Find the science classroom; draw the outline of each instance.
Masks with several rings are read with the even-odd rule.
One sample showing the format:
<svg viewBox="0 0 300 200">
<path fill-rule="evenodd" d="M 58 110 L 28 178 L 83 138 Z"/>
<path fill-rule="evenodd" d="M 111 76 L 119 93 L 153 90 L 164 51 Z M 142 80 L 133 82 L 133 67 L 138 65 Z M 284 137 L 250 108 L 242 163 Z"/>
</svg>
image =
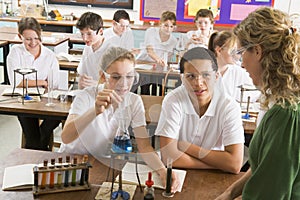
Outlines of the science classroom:
<svg viewBox="0 0 300 200">
<path fill-rule="evenodd" d="M 0 0 L 0 186 L 0 199 L 137 199 L 180 199 L 189 198 L 193 200 L 264 199 L 300 199 L 299 185 L 300 149 L 299 139 L 300 115 L 300 74 L 299 70 L 300 56 L 300 10 L 296 0 L 110 0 Z"/>
</svg>

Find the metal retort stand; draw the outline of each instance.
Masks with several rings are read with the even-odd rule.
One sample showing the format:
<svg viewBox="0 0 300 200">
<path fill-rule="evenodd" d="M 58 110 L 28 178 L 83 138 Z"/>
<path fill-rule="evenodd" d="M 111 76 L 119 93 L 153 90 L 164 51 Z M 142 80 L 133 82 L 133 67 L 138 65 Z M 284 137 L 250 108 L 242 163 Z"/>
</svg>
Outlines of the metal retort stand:
<svg viewBox="0 0 300 200">
<path fill-rule="evenodd" d="M 36 69 L 26 68 L 22 68 L 20 69 L 15 69 L 14 72 L 14 85 L 12 93 L 12 97 L 14 94 L 14 93 L 16 86 L 16 74 L 21 74 L 22 76 L 23 89 L 22 98 L 22 104 L 24 104 L 25 94 L 25 88 L 26 90 L 26 96 L 28 93 L 28 86 L 26 82 L 26 88 L 24 87 L 25 79 L 25 75 L 26 75 L 30 74 L 35 73 L 36 80 L 36 84 L 37 90 L 39 96 L 41 95 L 39 91 L 39 89 L 37 83 L 37 71 Z"/>
</svg>

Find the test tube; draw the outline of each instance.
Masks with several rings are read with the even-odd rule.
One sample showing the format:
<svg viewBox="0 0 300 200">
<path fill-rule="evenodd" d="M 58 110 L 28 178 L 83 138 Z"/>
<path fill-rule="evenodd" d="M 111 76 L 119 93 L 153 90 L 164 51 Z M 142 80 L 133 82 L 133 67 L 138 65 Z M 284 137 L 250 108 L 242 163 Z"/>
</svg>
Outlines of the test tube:
<svg viewBox="0 0 300 200">
<path fill-rule="evenodd" d="M 38 168 L 36 165 L 33 169 L 34 175 L 34 185 L 33 190 L 34 188 L 34 193 L 37 193 L 38 191 Z"/>
<path fill-rule="evenodd" d="M 65 172 L 64 187 L 68 187 L 69 185 L 69 172 L 67 169 Z M 63 166 L 67 168 L 69 167 L 70 160 L 70 156 L 66 156 L 66 162 L 67 164 Z"/>
<path fill-rule="evenodd" d="M 60 187 L 62 186 L 62 171 L 58 171 L 57 174 L 57 186 Z M 58 160 L 59 164 L 58 164 L 57 168 L 62 168 L 62 157 L 59 157 Z"/>
<path fill-rule="evenodd" d="M 80 185 L 85 185 L 83 184 L 87 181 L 86 178 L 87 175 L 86 175 L 88 168 L 86 169 L 82 169 L 80 180 L 79 186 Z M 86 165 L 88 161 L 88 155 L 84 155 L 83 157 L 82 164 Z"/>
<path fill-rule="evenodd" d="M 50 173 L 50 177 L 49 188 L 54 188 L 54 175 L 55 175 L 54 171 L 51 171 Z M 51 159 L 51 166 L 48 168 L 53 169 L 54 169 L 55 165 L 55 159 Z"/>
<path fill-rule="evenodd" d="M 54 90 L 53 79 L 54 75 L 53 73 L 53 69 L 50 69 L 48 72 L 47 83 L 48 81 L 48 104 L 47 102 L 46 106 L 55 106 L 55 103 L 53 103 L 53 88 Z"/>
<path fill-rule="evenodd" d="M 47 176 L 47 172 L 43 172 L 42 174 L 42 178 L 40 187 L 41 189 L 45 189 L 46 188 Z M 43 169 L 47 169 L 48 161 L 49 160 L 44 160 L 43 165 Z"/>
<path fill-rule="evenodd" d="M 168 158 L 167 161 L 167 170 L 166 185 L 166 190 L 161 194 L 165 197 L 173 197 L 174 195 L 175 194 L 171 192 L 172 178 L 172 164 L 173 160 L 170 158 Z"/>
<path fill-rule="evenodd" d="M 74 169 L 73 168 L 72 175 L 72 179 L 71 186 L 75 186 L 76 184 L 76 173 L 77 175 L 76 171 L 78 170 Z M 77 157 L 75 157 L 73 158 L 73 162 L 72 166 L 74 166 L 74 168 L 77 164 Z"/>
</svg>

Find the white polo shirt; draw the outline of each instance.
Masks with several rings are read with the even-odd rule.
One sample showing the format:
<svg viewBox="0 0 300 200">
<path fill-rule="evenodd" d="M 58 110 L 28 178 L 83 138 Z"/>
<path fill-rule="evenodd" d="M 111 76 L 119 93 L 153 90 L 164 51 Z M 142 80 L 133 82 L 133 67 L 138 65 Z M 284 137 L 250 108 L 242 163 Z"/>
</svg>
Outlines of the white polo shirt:
<svg viewBox="0 0 300 200">
<path fill-rule="evenodd" d="M 110 40 L 110 42 L 111 42 L 117 46 L 120 47 L 124 48 L 128 50 L 132 50 L 134 47 L 134 39 L 132 30 L 129 28 L 120 36 L 116 34 L 113 30 L 113 27 L 109 27 L 111 28 L 104 29 L 103 34 L 103 35 L 106 40 Z"/>
<path fill-rule="evenodd" d="M 104 39 L 103 43 L 100 48 L 99 48 L 95 51 L 93 51 L 92 46 L 85 46 L 83 51 L 82 58 L 78 66 L 77 70 L 80 75 L 87 74 L 85 75 L 91 76 L 94 78 L 92 79 L 97 81 L 99 79 L 99 75 L 100 65 L 101 59 L 103 54 L 109 46 L 113 45 L 105 39 Z"/>
<path fill-rule="evenodd" d="M 11 86 L 14 84 L 14 70 L 20 68 L 33 68 L 37 70 L 37 80 L 47 80 L 50 68 L 53 71 L 53 84 L 54 88 L 58 88 L 59 80 L 59 64 L 57 59 L 53 51 L 42 45 L 41 46 L 41 52 L 39 57 L 35 58 L 31 53 L 27 51 L 24 44 L 14 44 L 11 49 L 7 57 L 7 63 L 8 75 Z M 16 85 L 19 85 L 23 78 L 21 74 L 16 74 Z M 36 78 L 35 72 L 24 77 L 30 80 L 35 80 Z"/>
<path fill-rule="evenodd" d="M 199 30 L 190 30 L 192 31 L 188 31 L 186 34 L 187 39 L 190 40 L 193 36 L 194 35 L 200 35 L 201 33 L 201 31 Z M 188 47 L 187 49 L 191 49 L 197 47 L 201 47 L 208 48 L 207 45 L 201 44 L 197 44 L 191 43 Z"/>
<path fill-rule="evenodd" d="M 234 98 L 238 101 L 240 102 L 241 90 L 238 86 L 243 85 L 248 85 L 254 87 L 253 82 L 247 71 L 243 68 L 237 65 L 228 64 L 228 68 L 227 69 L 222 77 L 223 82 L 225 90 L 229 95 L 230 96 Z M 250 100 L 251 102 L 255 102 L 260 97 L 261 93 L 260 91 L 244 91 L 243 94 L 243 101 L 247 103 L 248 96 L 250 96 Z"/>
<path fill-rule="evenodd" d="M 81 135 L 77 139 L 72 142 L 68 144 L 61 143 L 59 152 L 65 152 L 75 154 L 90 154 L 97 158 L 101 158 L 105 156 L 109 146 L 112 143 L 118 127 L 118 121 L 112 106 L 100 114 L 92 121 L 88 125 L 79 135 Z M 130 92 L 125 98 L 125 105 L 128 115 L 127 124 L 134 128 L 146 125 L 145 112 L 142 100 L 140 96 L 136 94 Z M 81 115 L 91 108 L 95 106 L 96 87 L 88 87 L 78 93 L 72 104 L 70 109 L 69 114 Z M 99 91 L 103 90 L 103 85 L 99 85 Z"/>
<path fill-rule="evenodd" d="M 193 106 L 187 91 L 184 85 L 182 85 L 169 93 L 168 93 L 163 102 L 161 114 L 155 135 L 162 136 L 178 140 L 187 141 L 207 149 L 224 150 L 224 146 L 241 143 L 244 143 L 244 134 L 241 117 L 241 111 L 239 105 L 230 97 L 225 94 L 222 85 L 221 79 L 219 79 L 216 84 L 211 102 L 205 114 L 200 119 Z"/>
<path fill-rule="evenodd" d="M 164 57 L 164 53 L 167 52 L 169 57 L 170 56 L 171 56 L 175 47 L 177 43 L 177 39 L 171 34 L 168 40 L 164 42 L 162 42 L 159 34 L 159 29 L 161 28 L 155 27 L 151 27 L 147 29 L 145 33 L 145 39 L 144 43 L 145 47 L 138 56 L 138 60 L 152 61 L 153 63 L 153 59 L 150 57 L 149 57 L 147 52 L 145 48 L 149 45 L 150 45 L 153 47 L 154 51 L 157 55 L 158 56 L 163 59 Z"/>
</svg>

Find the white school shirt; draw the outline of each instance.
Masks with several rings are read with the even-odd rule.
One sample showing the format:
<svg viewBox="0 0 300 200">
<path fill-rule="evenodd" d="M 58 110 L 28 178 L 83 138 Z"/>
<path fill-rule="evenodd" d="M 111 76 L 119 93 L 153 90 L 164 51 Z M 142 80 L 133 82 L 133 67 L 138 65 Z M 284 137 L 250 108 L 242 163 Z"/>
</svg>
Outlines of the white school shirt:
<svg viewBox="0 0 300 200">
<path fill-rule="evenodd" d="M 233 97 L 234 98 L 239 102 L 240 102 L 241 90 L 238 86 L 243 85 L 248 85 L 254 87 L 253 82 L 247 71 L 243 68 L 237 65 L 229 64 L 227 69 L 223 75 L 222 78 L 225 90 L 229 96 Z M 253 102 L 257 101 L 261 94 L 261 92 L 259 91 L 244 91 L 243 94 L 243 102 L 247 102 L 248 96 L 250 96 L 250 101 Z"/>
<path fill-rule="evenodd" d="M 93 80 L 97 80 L 96 81 L 100 78 L 99 77 L 100 64 L 102 56 L 108 47 L 111 46 L 111 43 L 107 41 L 109 40 L 104 39 L 103 44 L 95 51 L 93 51 L 92 46 L 89 46 L 85 45 L 82 56 L 82 58 L 78 66 L 77 71 L 80 75 L 87 74 L 85 75 L 92 76 Z"/>
<path fill-rule="evenodd" d="M 174 90 L 167 94 L 163 101 L 161 114 L 155 134 L 156 135 L 163 136 L 181 141 L 186 141 L 202 147 L 206 149 L 223 150 L 225 146 L 236 144 L 244 143 L 244 133 L 242 123 L 240 106 L 233 99 L 224 93 L 222 86 L 221 79 L 219 79 L 216 84 L 213 96 L 208 108 L 204 115 L 200 119 L 193 106 L 187 91 L 184 85 L 182 85 Z"/>
<path fill-rule="evenodd" d="M 148 54 L 146 50 L 146 48 L 149 44 L 150 45 L 152 46 L 154 51 L 157 55 L 158 56 L 163 59 L 164 57 L 164 53 L 167 52 L 168 54 L 168 56 L 172 56 L 173 52 L 174 49 L 177 43 L 177 39 L 171 34 L 168 40 L 164 42 L 162 42 L 159 34 L 159 27 L 151 27 L 147 29 L 145 33 L 145 39 L 144 43 L 145 47 L 138 56 L 137 59 L 138 60 L 143 60 L 152 62 L 154 61 Z"/>
<path fill-rule="evenodd" d="M 188 31 L 186 34 L 187 41 L 185 42 L 187 42 L 191 39 L 193 35 L 200 35 L 201 33 L 201 31 L 199 30 L 190 30 L 192 31 Z M 197 44 L 191 43 L 187 48 L 188 50 L 196 47 L 201 47 L 208 48 L 208 46 L 203 44 Z"/>
<path fill-rule="evenodd" d="M 109 144 L 111 144 L 116 133 L 118 126 L 117 114 L 113 114 L 115 113 L 111 105 L 110 107 L 100 114 L 92 121 L 88 125 L 80 134 L 79 132 L 79 137 L 72 142 L 68 144 L 62 143 L 60 147 L 59 152 L 65 152 L 75 154 L 90 154 L 99 159 L 106 156 L 108 151 Z M 131 125 L 132 128 L 134 128 L 146 125 L 145 112 L 142 100 L 140 96 L 136 94 L 129 92 L 125 97 L 125 105 L 128 114 L 127 125 Z M 86 111 L 95 106 L 96 86 L 94 87 L 89 87 L 82 90 L 77 94 L 72 104 L 70 109 L 69 114 L 83 115 Z M 104 85 L 99 85 L 99 91 L 103 90 Z"/>
<path fill-rule="evenodd" d="M 12 46 L 12 47 L 7 57 L 7 64 L 8 74 L 10 85 L 14 85 L 14 70 L 20 68 L 33 68 L 37 70 L 37 80 L 47 80 L 50 69 L 53 70 L 53 84 L 54 88 L 58 88 L 59 80 L 59 64 L 54 52 L 49 49 L 41 44 L 41 52 L 39 57 L 35 59 L 31 53 L 27 51 L 24 44 L 16 44 Z M 23 78 L 21 74 L 16 73 L 16 86 L 19 85 Z M 29 80 L 36 80 L 35 72 L 24 76 Z"/>
<path fill-rule="evenodd" d="M 111 40 L 109 41 L 115 44 L 115 46 L 116 46 L 124 48 L 128 50 L 132 50 L 134 47 L 134 39 L 132 30 L 129 28 L 120 36 L 116 34 L 113 30 L 113 27 L 109 27 L 111 28 L 104 29 L 103 34 L 103 35 L 106 40 Z"/>
</svg>

